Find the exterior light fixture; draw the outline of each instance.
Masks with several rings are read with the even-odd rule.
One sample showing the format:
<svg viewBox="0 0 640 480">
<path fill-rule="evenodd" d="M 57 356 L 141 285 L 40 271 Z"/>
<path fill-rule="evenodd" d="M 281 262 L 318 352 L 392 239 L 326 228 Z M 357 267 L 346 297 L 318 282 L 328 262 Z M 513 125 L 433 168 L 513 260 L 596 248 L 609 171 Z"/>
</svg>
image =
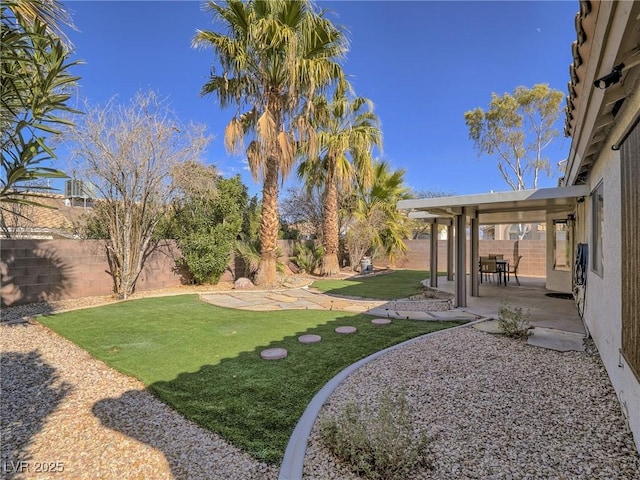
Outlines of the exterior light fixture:
<svg viewBox="0 0 640 480">
<path fill-rule="evenodd" d="M 576 218 L 574 214 L 570 214 L 567 216 L 566 223 L 569 228 L 572 228 L 575 224 L 575 222 Z"/>
<path fill-rule="evenodd" d="M 594 83 L 594 87 L 601 89 L 605 89 L 619 82 L 622 76 L 622 71 L 625 67 L 624 62 L 612 68 L 612 72 L 598 79 Z"/>
</svg>

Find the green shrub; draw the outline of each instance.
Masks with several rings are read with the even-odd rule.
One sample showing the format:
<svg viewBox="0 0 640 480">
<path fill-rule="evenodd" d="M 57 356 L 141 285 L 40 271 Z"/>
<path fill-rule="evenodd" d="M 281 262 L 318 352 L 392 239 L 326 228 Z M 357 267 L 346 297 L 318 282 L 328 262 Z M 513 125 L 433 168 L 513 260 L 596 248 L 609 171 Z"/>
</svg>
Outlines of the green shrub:
<svg viewBox="0 0 640 480">
<path fill-rule="evenodd" d="M 225 225 L 220 224 L 211 227 L 209 231 L 195 231 L 182 236 L 178 241 L 183 256 L 178 261 L 179 265 L 186 267 L 192 275 L 197 284 L 216 284 L 228 266 L 235 241 L 236 232 L 228 230 Z"/>
<path fill-rule="evenodd" d="M 388 389 L 378 397 L 375 409 L 366 406 L 362 408 L 354 403 L 349 403 L 339 415 L 322 421 L 320 425 L 320 435 L 322 443 L 336 456 L 347 463 L 353 472 L 371 479 L 397 480 L 411 478 L 411 474 L 418 469 L 429 466 L 427 451 L 428 438 L 426 434 L 418 432 L 413 425 L 412 411 L 403 392 L 394 396 Z"/>
<path fill-rule="evenodd" d="M 512 338 L 526 338 L 529 334 L 529 323 L 527 318 L 530 313 L 524 314 L 521 307 L 517 307 L 511 308 L 507 302 L 502 302 L 499 312 L 498 323 L 500 329 L 503 334 Z"/>
<path fill-rule="evenodd" d="M 293 260 L 300 269 L 306 273 L 312 274 L 320 268 L 324 254 L 324 250 L 322 245 L 315 246 L 312 244 L 308 245 L 303 243 L 297 243 L 295 246 L 295 256 Z"/>
<path fill-rule="evenodd" d="M 243 261 L 245 265 L 245 276 L 253 281 L 258 270 L 261 260 L 261 248 L 259 239 L 245 241 L 241 240 L 236 241 L 235 246 L 235 252 Z M 275 252 L 276 254 L 276 268 L 279 274 L 284 272 L 285 265 L 282 261 L 283 253 L 281 248 L 277 247 Z"/>
</svg>

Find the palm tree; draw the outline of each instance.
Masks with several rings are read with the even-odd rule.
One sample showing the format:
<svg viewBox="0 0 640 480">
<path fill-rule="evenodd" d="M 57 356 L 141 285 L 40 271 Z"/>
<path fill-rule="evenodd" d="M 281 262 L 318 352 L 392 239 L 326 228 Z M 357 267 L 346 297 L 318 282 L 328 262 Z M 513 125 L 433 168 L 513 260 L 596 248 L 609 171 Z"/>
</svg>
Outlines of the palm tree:
<svg viewBox="0 0 640 480">
<path fill-rule="evenodd" d="M 410 234 L 410 220 L 398 211 L 396 205 L 399 200 L 411 198 L 411 191 L 404 183 L 405 170 L 401 169 L 393 171 L 388 163 L 384 161 L 375 161 L 373 167 L 373 180 L 371 186 L 367 187 L 365 183 L 357 179 L 354 193 L 352 211 L 352 219 L 347 236 L 351 265 L 355 268 L 366 253 L 375 254 L 375 250 L 382 247 L 389 260 L 393 261 L 398 254 L 406 252 L 407 247 L 404 241 Z"/>
<path fill-rule="evenodd" d="M 288 0 L 229 0 L 223 4 L 212 1 L 206 7 L 224 27 L 225 33 L 210 31 L 198 31 L 193 42 L 195 46 L 212 48 L 221 68 L 219 72 L 214 71 L 201 90 L 202 95 L 216 94 L 222 108 L 233 105 L 239 109 L 225 129 L 225 146 L 232 154 L 244 151 L 244 137 L 250 138 L 246 154 L 254 180 L 263 180 L 261 222 L 260 227 L 261 261 L 255 282 L 260 285 L 274 284 L 276 276 L 276 253 L 279 219 L 277 207 L 279 181 L 285 178 L 293 167 L 296 156 L 298 140 L 313 139 L 314 133 L 305 115 L 299 115 L 304 101 L 325 88 L 334 80 L 342 78 L 342 70 L 338 62 L 346 51 L 346 39 L 343 32 L 326 19 L 324 11 L 316 12 L 309 0 L 292 1 Z M 304 143 L 313 149 L 315 142 L 311 141 Z"/>
<path fill-rule="evenodd" d="M 318 127 L 317 141 L 321 153 L 320 157 L 310 157 L 299 165 L 298 175 L 306 180 L 307 188 L 323 188 L 323 243 L 324 253 L 321 269 L 322 275 L 333 275 L 339 272 L 338 252 L 339 248 L 339 191 L 347 192 L 357 176 L 364 187 L 370 183 L 372 176 L 372 160 L 371 153 L 373 146 L 381 147 L 382 135 L 377 117 L 373 112 L 373 103 L 365 98 L 357 97 L 352 100 L 348 98 L 343 89 L 337 89 L 331 103 L 324 97 L 315 97 L 314 102 L 314 118 Z"/>
</svg>

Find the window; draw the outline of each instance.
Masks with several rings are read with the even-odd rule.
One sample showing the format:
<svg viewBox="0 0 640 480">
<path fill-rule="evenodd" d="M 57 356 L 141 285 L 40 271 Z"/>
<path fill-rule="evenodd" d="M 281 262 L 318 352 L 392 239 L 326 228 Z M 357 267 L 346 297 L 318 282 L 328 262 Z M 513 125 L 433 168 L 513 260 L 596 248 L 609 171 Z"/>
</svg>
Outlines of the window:
<svg viewBox="0 0 640 480">
<path fill-rule="evenodd" d="M 571 271 L 571 247 L 572 241 L 570 237 L 571 235 L 571 229 L 567 223 L 567 221 L 563 219 L 564 220 L 554 220 L 553 238 L 554 252 L 554 270 L 561 271 Z"/>
<path fill-rule="evenodd" d="M 603 185 L 601 181 L 591 195 L 592 221 L 591 231 L 592 235 L 591 242 L 591 260 L 592 270 L 599 275 L 603 275 L 604 262 L 603 255 L 603 233 L 604 227 L 603 223 L 604 219 L 603 202 Z"/>
</svg>

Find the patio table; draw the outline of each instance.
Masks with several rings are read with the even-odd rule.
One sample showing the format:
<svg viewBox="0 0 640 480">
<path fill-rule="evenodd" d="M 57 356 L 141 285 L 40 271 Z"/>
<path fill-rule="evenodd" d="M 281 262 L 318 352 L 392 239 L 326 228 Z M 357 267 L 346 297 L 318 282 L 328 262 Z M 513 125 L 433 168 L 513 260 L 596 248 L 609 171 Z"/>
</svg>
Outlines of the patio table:
<svg viewBox="0 0 640 480">
<path fill-rule="evenodd" d="M 499 286 L 504 280 L 504 285 L 507 286 L 507 273 L 509 265 L 509 264 L 508 260 L 504 259 L 496 259 L 496 264 L 498 272 L 498 282 Z"/>
</svg>

